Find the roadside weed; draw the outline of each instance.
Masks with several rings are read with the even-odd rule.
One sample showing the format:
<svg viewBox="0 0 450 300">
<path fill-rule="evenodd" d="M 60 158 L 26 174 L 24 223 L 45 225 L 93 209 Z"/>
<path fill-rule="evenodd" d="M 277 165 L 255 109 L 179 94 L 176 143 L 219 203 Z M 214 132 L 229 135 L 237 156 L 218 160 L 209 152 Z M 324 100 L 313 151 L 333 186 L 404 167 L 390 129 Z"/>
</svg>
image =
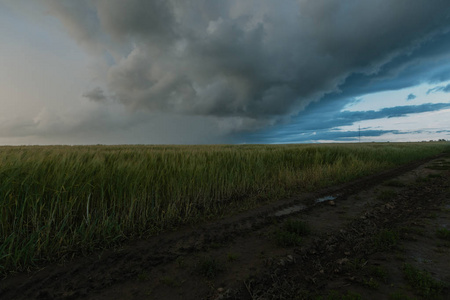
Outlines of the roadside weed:
<svg viewBox="0 0 450 300">
<path fill-rule="evenodd" d="M 387 181 L 384 185 L 392 187 L 404 187 L 407 185 L 403 182 L 398 180 L 389 180 L 391 181 Z"/>
<path fill-rule="evenodd" d="M 378 199 L 385 202 L 389 201 L 393 199 L 397 196 L 397 193 L 395 191 L 391 190 L 384 190 L 378 193 L 377 198 Z"/>
<path fill-rule="evenodd" d="M 360 294 L 349 291 L 345 294 L 339 293 L 338 291 L 332 290 L 328 295 L 326 298 L 320 298 L 318 299 L 335 300 L 361 300 L 363 299 L 361 295 Z"/>
<path fill-rule="evenodd" d="M 390 294 L 388 299 L 391 300 L 416 300 L 416 298 L 412 298 L 399 291 L 395 292 Z"/>
<path fill-rule="evenodd" d="M 409 264 L 404 264 L 403 269 L 405 277 L 408 282 L 413 289 L 420 295 L 425 298 L 430 299 L 435 299 L 439 297 L 444 288 L 449 287 L 445 283 L 435 280 L 428 271 L 424 270 L 420 270 L 413 266 Z"/>
<path fill-rule="evenodd" d="M 283 225 L 283 229 L 288 232 L 294 233 L 300 236 L 306 236 L 310 234 L 311 233 L 311 229 L 310 227 L 306 222 L 298 220 L 288 219 Z"/>
<path fill-rule="evenodd" d="M 276 234 L 276 240 L 278 245 L 282 247 L 287 247 L 298 246 L 302 244 L 302 237 L 298 235 L 295 233 L 284 231 L 278 231 Z"/>
<path fill-rule="evenodd" d="M 231 262 L 238 260 L 240 256 L 238 254 L 234 253 L 227 253 L 227 259 L 230 263 Z"/>
<path fill-rule="evenodd" d="M 198 261 L 196 268 L 196 272 L 200 275 L 207 278 L 208 279 L 213 279 L 220 273 L 224 271 L 224 269 L 222 265 L 215 259 L 210 257 L 204 257 Z"/>
<path fill-rule="evenodd" d="M 384 229 L 375 236 L 374 239 L 373 243 L 374 247 L 377 251 L 384 251 L 391 250 L 397 247 L 398 244 L 399 236 L 398 232 L 392 230 Z"/>
<path fill-rule="evenodd" d="M 363 282 L 363 284 L 367 287 L 373 289 L 378 289 L 379 285 L 378 281 L 372 277 L 369 277 L 371 278 L 367 280 L 366 278 Z"/>
<path fill-rule="evenodd" d="M 302 237 L 310 234 L 311 230 L 308 224 L 302 221 L 298 220 L 294 220 L 290 219 L 291 220 L 287 220 L 275 234 L 276 240 L 278 245 L 284 247 L 299 246 L 302 242 Z"/>
<path fill-rule="evenodd" d="M 370 269 L 370 275 L 386 283 L 387 281 L 388 274 L 385 268 L 381 266 L 372 266 Z"/>
<path fill-rule="evenodd" d="M 445 240 L 450 241 L 450 230 L 449 230 L 445 228 L 440 228 L 436 230 L 436 236 L 441 239 Z"/>
</svg>

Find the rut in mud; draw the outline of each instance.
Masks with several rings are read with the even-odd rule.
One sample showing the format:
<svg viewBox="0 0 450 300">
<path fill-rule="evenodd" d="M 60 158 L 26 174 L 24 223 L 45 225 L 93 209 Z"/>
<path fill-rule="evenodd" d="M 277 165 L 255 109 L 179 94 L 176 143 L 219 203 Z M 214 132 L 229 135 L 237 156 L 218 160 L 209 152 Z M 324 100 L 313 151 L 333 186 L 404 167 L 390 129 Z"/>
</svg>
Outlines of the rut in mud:
<svg viewBox="0 0 450 300">
<path fill-rule="evenodd" d="M 348 295 L 365 299 L 380 299 L 395 295 L 419 298 L 445 298 L 450 280 L 450 242 L 445 237 L 446 230 L 450 228 L 450 156 L 442 156 L 429 161 L 421 161 L 393 170 L 314 193 L 302 195 L 250 211 L 243 214 L 193 228 L 187 228 L 147 240 L 135 241 L 118 249 L 106 251 L 60 265 L 53 265 L 28 274 L 17 274 L 2 280 L 0 287 L 0 299 L 304 299 L 312 299 Z M 417 269 L 430 278 L 428 289 L 417 289 L 408 278 L 408 273 Z M 285 228 L 288 222 L 305 225 L 306 230 L 297 236 Z"/>
</svg>

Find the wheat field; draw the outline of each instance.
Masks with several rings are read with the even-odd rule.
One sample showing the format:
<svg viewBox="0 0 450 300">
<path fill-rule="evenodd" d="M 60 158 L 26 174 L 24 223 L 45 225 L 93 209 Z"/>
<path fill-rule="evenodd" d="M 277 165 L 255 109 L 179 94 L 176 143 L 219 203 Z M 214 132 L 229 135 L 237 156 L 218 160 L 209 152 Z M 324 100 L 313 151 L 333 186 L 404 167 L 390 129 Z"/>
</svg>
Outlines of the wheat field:
<svg viewBox="0 0 450 300">
<path fill-rule="evenodd" d="M 346 181 L 440 153 L 449 148 L 448 143 L 393 143 L 306 145 L 222 145 L 198 146 L 0 146 L 0 273 L 21 270 L 46 261 L 58 260 L 118 244 L 128 239 L 149 236 L 186 224 L 190 224 L 224 216 L 297 193 L 314 190 Z"/>
</svg>

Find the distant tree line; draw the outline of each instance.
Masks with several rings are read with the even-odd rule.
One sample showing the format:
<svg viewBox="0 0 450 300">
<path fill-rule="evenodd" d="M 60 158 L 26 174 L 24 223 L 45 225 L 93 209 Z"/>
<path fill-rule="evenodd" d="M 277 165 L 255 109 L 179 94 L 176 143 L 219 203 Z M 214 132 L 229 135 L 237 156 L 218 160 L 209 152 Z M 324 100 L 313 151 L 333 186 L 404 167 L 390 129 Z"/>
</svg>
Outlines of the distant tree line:
<svg viewBox="0 0 450 300">
<path fill-rule="evenodd" d="M 448 140 L 444 139 L 438 139 L 437 142 L 442 142 L 446 142 Z M 430 140 L 428 141 L 421 141 L 424 142 L 436 142 L 435 140 Z"/>
</svg>

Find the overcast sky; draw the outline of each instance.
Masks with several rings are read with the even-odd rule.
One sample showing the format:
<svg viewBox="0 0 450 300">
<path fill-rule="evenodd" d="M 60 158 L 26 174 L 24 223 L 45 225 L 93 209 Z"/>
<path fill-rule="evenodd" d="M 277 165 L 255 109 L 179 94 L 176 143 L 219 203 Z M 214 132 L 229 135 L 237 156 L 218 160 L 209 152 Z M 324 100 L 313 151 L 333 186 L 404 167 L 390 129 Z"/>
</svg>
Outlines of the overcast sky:
<svg viewBox="0 0 450 300">
<path fill-rule="evenodd" d="M 0 145 L 35 144 L 173 144 L 347 142 L 364 141 L 415 141 L 450 138 L 450 2 L 443 0 L 196 0 L 0 0 Z"/>
</svg>

